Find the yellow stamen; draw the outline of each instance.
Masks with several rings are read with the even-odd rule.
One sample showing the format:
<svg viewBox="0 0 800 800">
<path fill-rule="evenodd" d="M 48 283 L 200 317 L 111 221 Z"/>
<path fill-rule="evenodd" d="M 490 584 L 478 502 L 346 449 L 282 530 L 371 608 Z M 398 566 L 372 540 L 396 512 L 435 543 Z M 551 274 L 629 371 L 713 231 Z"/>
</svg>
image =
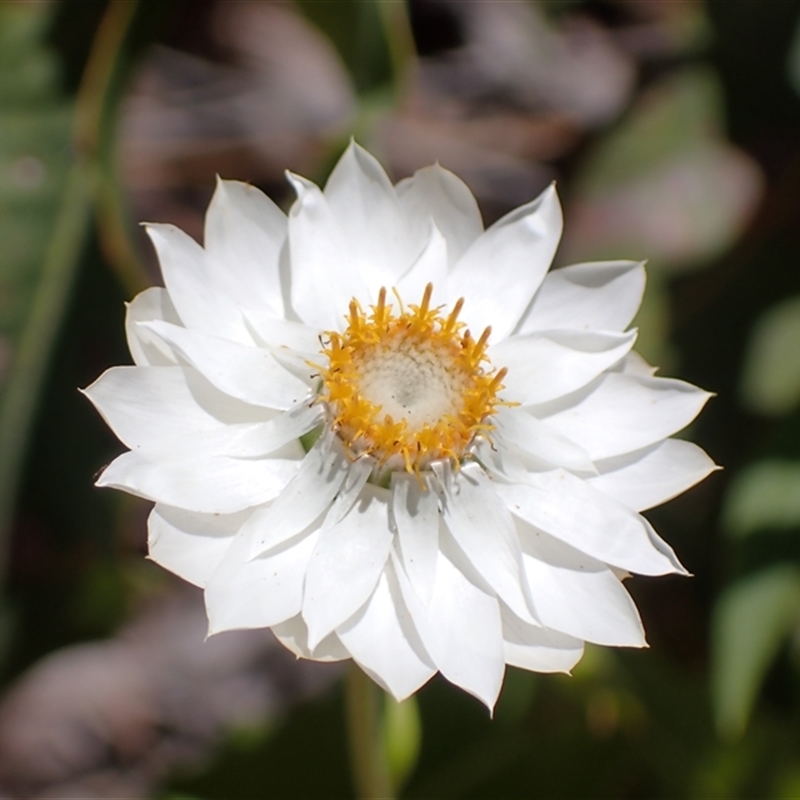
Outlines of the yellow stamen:
<svg viewBox="0 0 800 800">
<path fill-rule="evenodd" d="M 498 397 L 507 369 L 494 370 L 484 367 L 491 328 L 486 328 L 477 343 L 458 319 L 465 302 L 459 299 L 447 317 L 441 315 L 441 307 L 431 308 L 433 285 L 427 284 L 419 305 L 404 306 L 396 290 L 392 290 L 399 304 L 399 314 L 386 302 L 387 292 L 383 287 L 368 316 L 355 299 L 350 303 L 345 332 L 326 332 L 327 341 L 322 351 L 329 364 L 319 368 L 323 383 L 320 400 L 328 404 L 331 425 L 354 457 L 369 453 L 384 465 L 418 475 L 432 460 L 450 458 L 457 468 L 476 435 L 485 434 L 494 427 L 487 420 L 503 402 Z"/>
<path fill-rule="evenodd" d="M 450 314 L 445 322 L 443 330 L 448 333 L 456 330 L 457 320 L 464 303 L 464 298 L 459 298 Z"/>
</svg>

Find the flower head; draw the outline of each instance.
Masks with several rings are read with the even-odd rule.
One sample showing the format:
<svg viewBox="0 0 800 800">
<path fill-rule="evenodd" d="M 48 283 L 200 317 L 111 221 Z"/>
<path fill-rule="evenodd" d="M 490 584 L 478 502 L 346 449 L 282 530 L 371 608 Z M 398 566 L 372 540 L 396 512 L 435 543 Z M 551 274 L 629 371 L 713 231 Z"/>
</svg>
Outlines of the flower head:
<svg viewBox="0 0 800 800">
<path fill-rule="evenodd" d="M 547 272 L 561 234 L 561 214 L 554 187 L 485 230 L 474 197 L 459 179 L 436 164 L 393 186 L 374 157 L 353 143 L 342 157 L 323 190 L 300 177 L 288 176 L 298 195 L 287 217 L 264 194 L 245 184 L 220 180 L 206 217 L 204 248 L 172 225 L 149 225 L 166 286 L 142 292 L 128 307 L 127 335 L 135 366 L 111 368 L 85 392 L 129 450 L 110 464 L 97 482 L 156 501 L 148 522 L 150 557 L 204 590 L 211 632 L 267 627 L 298 656 L 322 660 L 352 658 L 398 699 L 413 693 L 437 671 L 492 707 L 500 690 L 506 663 L 541 672 L 570 671 L 586 643 L 643 646 L 642 624 L 620 577 L 685 571 L 640 512 L 678 494 L 707 475 L 715 466 L 695 444 L 668 438 L 695 418 L 709 394 L 681 381 L 659 378 L 632 350 L 636 331 L 627 331 L 645 287 L 643 264 L 625 261 L 582 264 Z"/>
</svg>

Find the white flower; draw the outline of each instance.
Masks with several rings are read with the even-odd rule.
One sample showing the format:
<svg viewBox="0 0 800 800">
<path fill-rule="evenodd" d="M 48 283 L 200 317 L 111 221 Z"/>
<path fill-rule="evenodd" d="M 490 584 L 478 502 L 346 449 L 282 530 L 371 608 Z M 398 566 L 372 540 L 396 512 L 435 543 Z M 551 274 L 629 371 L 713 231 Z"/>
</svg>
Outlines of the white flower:
<svg viewBox="0 0 800 800">
<path fill-rule="evenodd" d="M 172 225 L 149 225 L 167 287 L 144 291 L 128 306 L 127 335 L 136 366 L 111 368 L 85 392 L 129 450 L 110 464 L 97 482 L 156 501 L 149 520 L 150 557 L 204 590 L 211 632 L 269 626 L 284 645 L 302 657 L 329 661 L 350 657 L 398 699 L 413 693 L 437 671 L 492 707 L 508 664 L 542 672 L 569 671 L 581 656 L 584 642 L 641 647 L 645 641 L 637 610 L 620 581 L 628 572 L 651 575 L 686 572 L 640 512 L 686 490 L 715 468 L 702 449 L 669 437 L 691 422 L 710 395 L 681 381 L 661 378 L 631 351 L 636 331 L 625 331 L 639 306 L 645 281 L 643 264 L 624 261 L 584 264 L 547 272 L 561 234 L 561 213 L 554 187 L 485 230 L 474 198 L 460 180 L 437 164 L 393 186 L 375 159 L 353 143 L 341 159 L 323 190 L 297 175 L 288 176 L 298 196 L 287 217 L 263 194 L 247 184 L 220 180 L 206 217 L 204 249 Z"/>
</svg>

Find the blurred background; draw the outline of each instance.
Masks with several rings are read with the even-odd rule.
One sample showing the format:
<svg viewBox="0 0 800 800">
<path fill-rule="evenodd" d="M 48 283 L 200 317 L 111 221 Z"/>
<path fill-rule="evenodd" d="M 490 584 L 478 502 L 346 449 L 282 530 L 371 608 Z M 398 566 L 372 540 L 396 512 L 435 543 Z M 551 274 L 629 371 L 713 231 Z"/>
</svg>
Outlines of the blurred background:
<svg viewBox="0 0 800 800">
<path fill-rule="evenodd" d="M 514 0 L 251 0 L 71 0 L 0 2 L 0 798 L 184 798 L 353 797 L 342 730 L 341 667 L 297 662 L 264 631 L 222 634 L 206 643 L 202 594 L 145 560 L 147 502 L 93 488 L 93 475 L 123 449 L 78 391 L 112 364 L 130 363 L 123 337 L 124 301 L 161 278 L 138 221 L 174 222 L 198 238 L 216 175 L 253 182 L 287 209 L 292 199 L 282 173 L 288 168 L 322 183 L 352 134 L 378 157 L 396 181 L 437 160 L 463 178 L 476 195 L 487 225 L 557 180 L 567 222 L 556 264 L 605 258 L 648 259 L 648 287 L 638 324 L 640 352 L 666 375 L 681 377 L 718 394 L 688 433 L 725 469 L 648 516 L 695 577 L 629 580 L 648 633 L 649 651 L 589 648 L 573 677 L 533 675 L 510 668 L 493 721 L 479 702 L 436 678 L 409 704 L 386 709 L 392 768 L 406 798 L 800 798 L 800 2 L 796 0 Z"/>
</svg>

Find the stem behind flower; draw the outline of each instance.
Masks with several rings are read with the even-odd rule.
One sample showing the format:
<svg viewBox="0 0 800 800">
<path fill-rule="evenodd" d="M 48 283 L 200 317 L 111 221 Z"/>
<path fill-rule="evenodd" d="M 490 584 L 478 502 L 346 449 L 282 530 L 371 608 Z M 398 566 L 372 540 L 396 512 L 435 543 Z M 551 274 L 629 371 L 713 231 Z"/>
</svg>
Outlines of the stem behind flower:
<svg viewBox="0 0 800 800">
<path fill-rule="evenodd" d="M 346 679 L 346 710 L 352 771 L 358 797 L 364 800 L 371 800 L 375 798 L 386 798 L 390 800 L 394 797 L 383 740 L 380 711 L 381 690 L 361 669 L 355 662 L 351 660 Z"/>
</svg>

